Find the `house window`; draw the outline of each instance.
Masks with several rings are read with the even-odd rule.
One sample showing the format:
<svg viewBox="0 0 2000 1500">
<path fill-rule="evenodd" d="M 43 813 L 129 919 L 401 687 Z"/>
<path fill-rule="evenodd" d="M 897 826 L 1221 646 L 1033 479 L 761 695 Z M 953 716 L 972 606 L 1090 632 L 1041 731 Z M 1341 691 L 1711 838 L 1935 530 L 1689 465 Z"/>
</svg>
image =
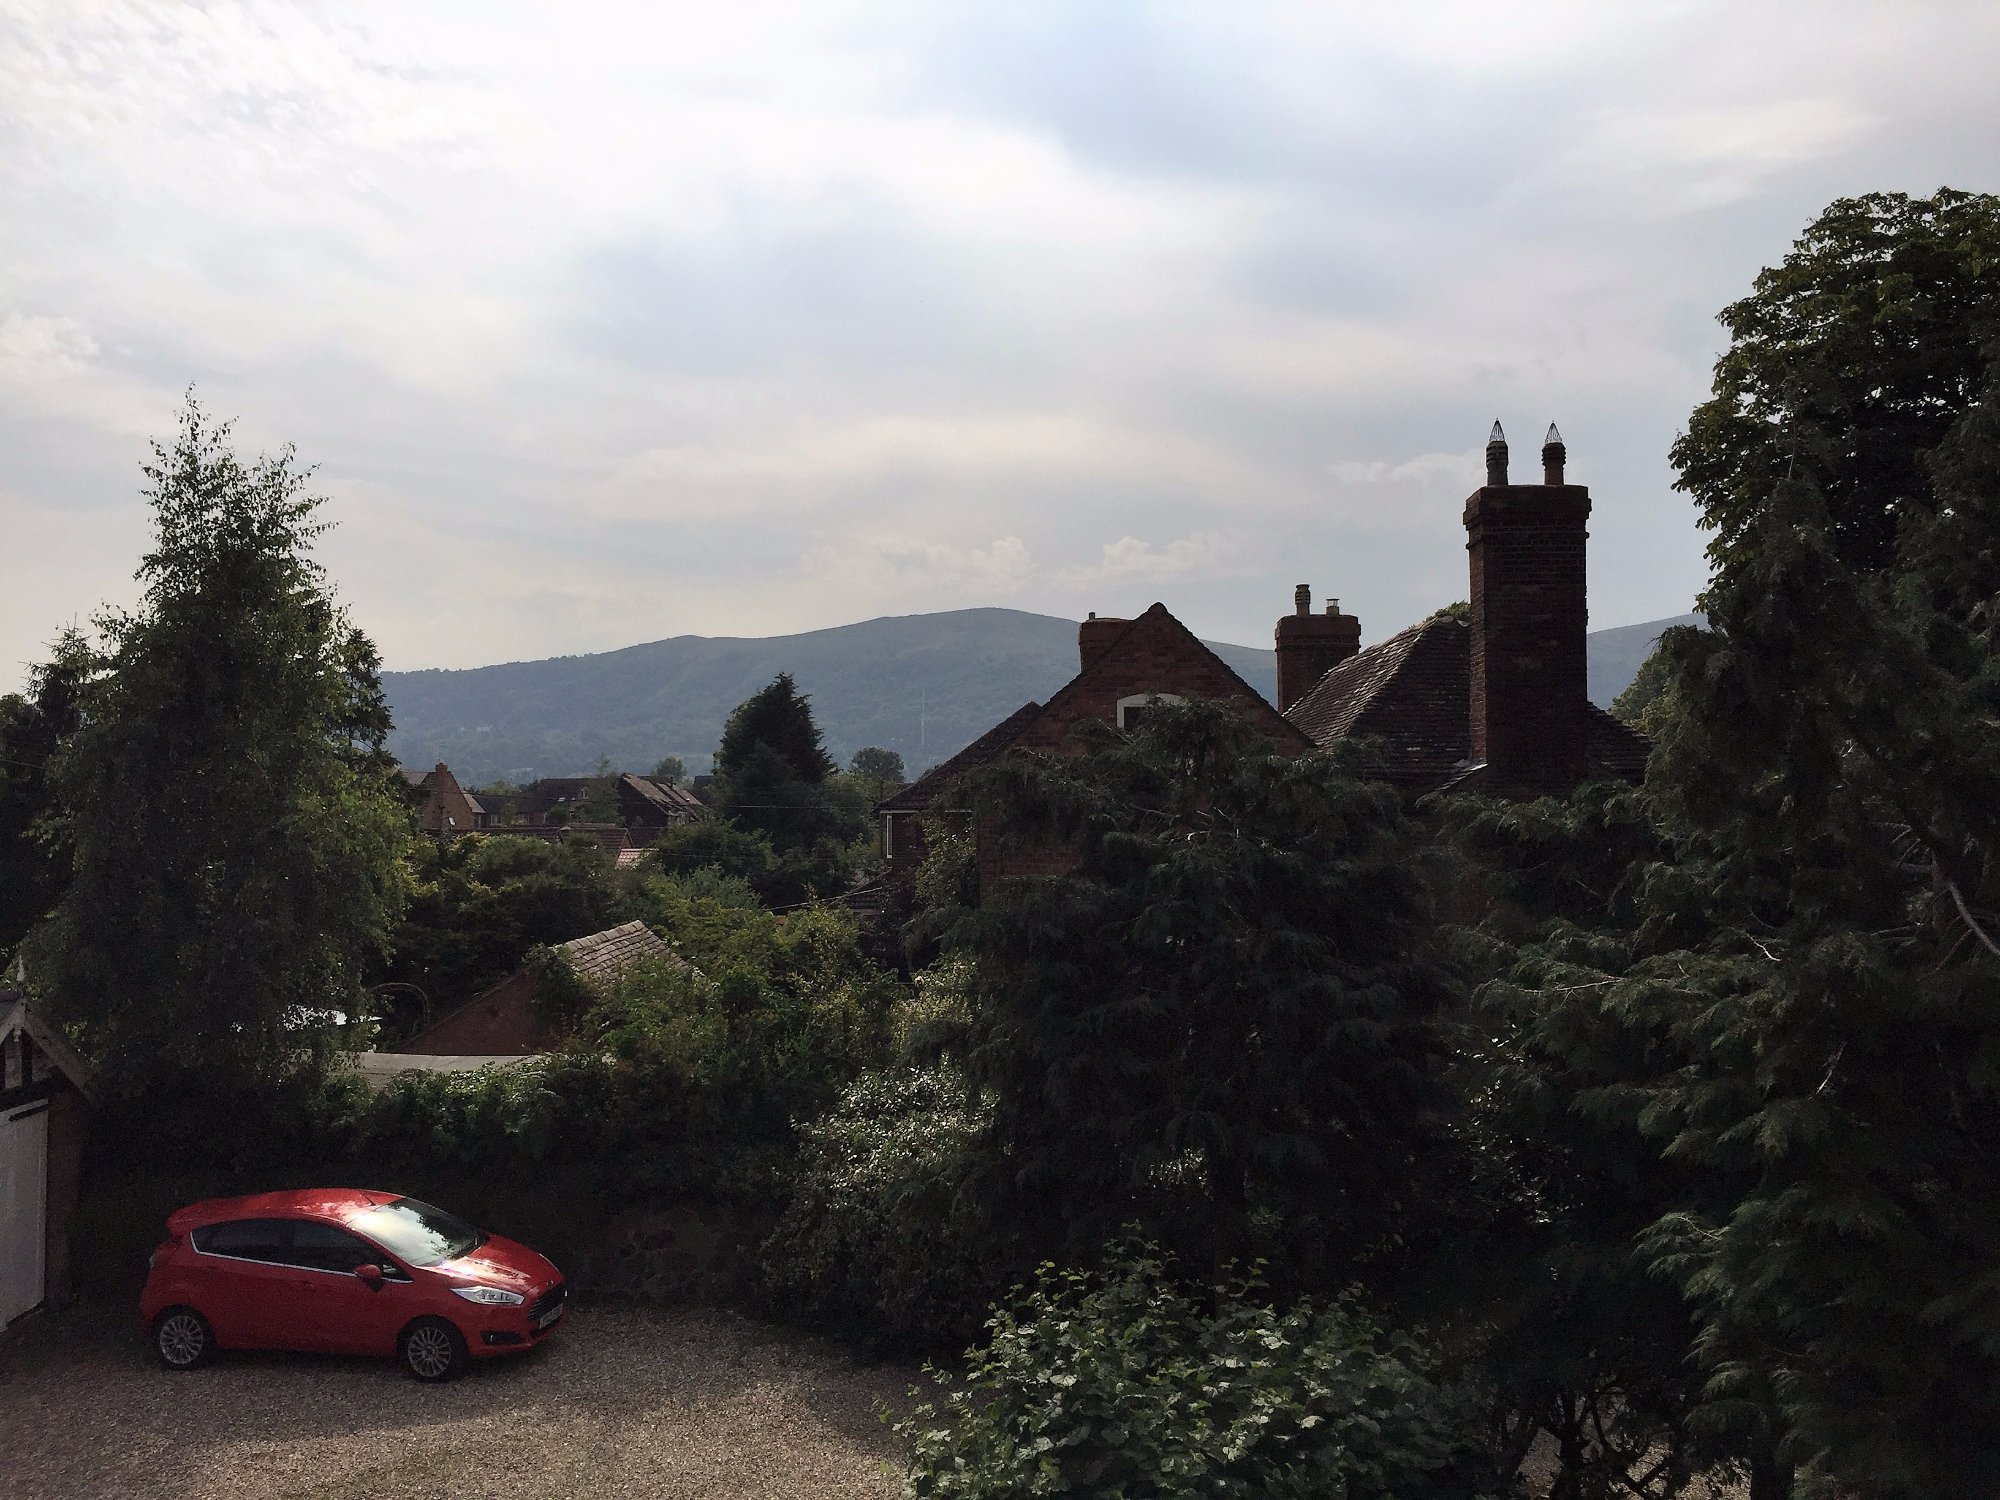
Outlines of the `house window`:
<svg viewBox="0 0 2000 1500">
<path fill-rule="evenodd" d="M 1169 693 L 1143 693 L 1120 698 L 1116 706 L 1118 728 L 1128 730 L 1137 727 L 1150 706 L 1157 703 L 1176 703 L 1184 701 L 1180 695 Z"/>
</svg>

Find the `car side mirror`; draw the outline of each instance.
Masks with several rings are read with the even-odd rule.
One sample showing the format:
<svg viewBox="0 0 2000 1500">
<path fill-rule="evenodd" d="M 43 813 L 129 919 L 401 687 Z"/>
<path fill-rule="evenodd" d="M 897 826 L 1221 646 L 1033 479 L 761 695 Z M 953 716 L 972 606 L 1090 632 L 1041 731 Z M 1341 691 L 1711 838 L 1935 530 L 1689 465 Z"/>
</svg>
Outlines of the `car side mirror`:
<svg viewBox="0 0 2000 1500">
<path fill-rule="evenodd" d="M 373 1291 L 380 1291 L 386 1281 L 381 1266 L 371 1264 L 357 1266 L 353 1274 Z"/>
</svg>

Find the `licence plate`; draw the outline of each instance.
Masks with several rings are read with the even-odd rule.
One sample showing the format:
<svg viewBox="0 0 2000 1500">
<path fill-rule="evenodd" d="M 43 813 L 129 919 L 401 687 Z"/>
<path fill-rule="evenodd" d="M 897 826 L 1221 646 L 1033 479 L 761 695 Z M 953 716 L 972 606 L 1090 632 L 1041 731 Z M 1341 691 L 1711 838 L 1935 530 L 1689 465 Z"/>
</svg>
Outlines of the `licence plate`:
<svg viewBox="0 0 2000 1500">
<path fill-rule="evenodd" d="M 536 1317 L 532 1326 L 538 1331 L 548 1328 L 561 1317 L 564 1309 L 561 1304 Z"/>
</svg>

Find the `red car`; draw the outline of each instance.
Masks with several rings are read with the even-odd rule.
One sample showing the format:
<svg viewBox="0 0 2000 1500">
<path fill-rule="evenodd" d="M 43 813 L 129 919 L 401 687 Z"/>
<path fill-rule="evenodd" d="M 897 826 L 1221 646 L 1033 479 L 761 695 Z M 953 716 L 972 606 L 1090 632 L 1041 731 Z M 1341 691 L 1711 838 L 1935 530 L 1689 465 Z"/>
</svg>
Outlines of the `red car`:
<svg viewBox="0 0 2000 1500">
<path fill-rule="evenodd" d="M 411 1375 L 426 1381 L 445 1381 L 463 1370 L 469 1358 L 522 1352 L 541 1342 L 562 1318 L 568 1289 L 553 1263 L 522 1245 L 478 1230 L 449 1214 L 406 1196 L 352 1189 L 288 1191 L 198 1202 L 173 1213 L 167 1224 L 170 1237 L 155 1250 L 139 1310 L 161 1363 L 175 1370 L 199 1366 L 218 1348 L 396 1355 Z"/>
</svg>

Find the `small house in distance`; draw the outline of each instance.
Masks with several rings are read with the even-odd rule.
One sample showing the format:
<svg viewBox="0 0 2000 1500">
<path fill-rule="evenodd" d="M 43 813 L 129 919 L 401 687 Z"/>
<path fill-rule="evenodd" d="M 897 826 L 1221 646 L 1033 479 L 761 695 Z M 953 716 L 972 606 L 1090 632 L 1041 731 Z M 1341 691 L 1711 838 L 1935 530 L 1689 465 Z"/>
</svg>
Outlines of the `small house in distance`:
<svg viewBox="0 0 2000 1500">
<path fill-rule="evenodd" d="M 90 1071 L 56 1029 L 32 1010 L 24 994 L 0 989 L 0 1328 L 48 1302 L 65 1300 L 71 1287 L 70 1256 L 71 1229 L 79 1188 L 86 1108 L 92 1088 Z"/>
<path fill-rule="evenodd" d="M 493 822 L 490 812 L 480 801 L 461 787 L 445 763 L 439 761 L 431 771 L 421 772 L 405 767 L 401 772 L 417 811 L 419 827 L 428 835 L 444 838 L 487 829 Z"/>
<path fill-rule="evenodd" d="M 524 1056 L 546 1051 L 559 1040 L 536 1011 L 537 982 L 533 973 L 523 967 L 428 1026 L 402 1045 L 398 1055 L 415 1058 Z M 581 981 L 592 987 L 607 986 L 637 962 L 649 959 L 682 962 L 643 922 L 635 921 L 555 946 Z"/>
</svg>

